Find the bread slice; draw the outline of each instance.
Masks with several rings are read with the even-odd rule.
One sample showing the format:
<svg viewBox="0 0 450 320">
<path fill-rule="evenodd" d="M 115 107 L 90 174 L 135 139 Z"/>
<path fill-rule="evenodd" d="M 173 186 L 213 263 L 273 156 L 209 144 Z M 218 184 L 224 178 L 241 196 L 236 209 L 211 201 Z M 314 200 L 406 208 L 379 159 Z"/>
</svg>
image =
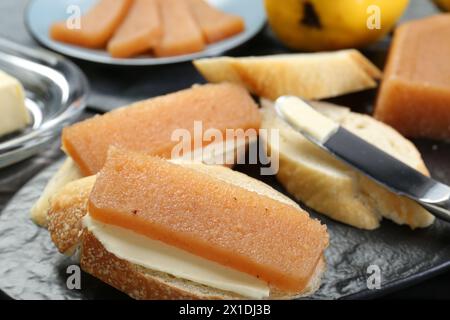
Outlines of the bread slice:
<svg viewBox="0 0 450 320">
<path fill-rule="evenodd" d="M 72 181 L 82 178 L 83 176 L 81 172 L 74 162 L 70 157 L 67 157 L 61 166 L 52 178 L 48 182 L 40 197 L 37 201 L 33 206 L 31 210 L 31 219 L 37 224 L 42 227 L 46 227 L 48 222 L 47 219 L 47 213 L 49 209 L 51 200 L 52 198 L 63 186 Z"/>
<path fill-rule="evenodd" d="M 227 81 L 245 86 L 249 91 L 259 96 L 274 100 L 283 95 L 294 95 L 309 99 L 319 99 L 328 98 L 376 87 L 378 83 L 374 80 L 381 78 L 381 71 L 375 66 L 358 51 L 353 49 L 333 52 L 288 54 L 257 57 L 246 57 L 240 58 L 224 57 L 199 59 L 193 62 L 198 71 L 210 82 L 215 83 Z"/>
<path fill-rule="evenodd" d="M 307 140 L 301 135 L 276 116 L 272 103 L 268 100 L 262 100 L 262 128 L 269 129 L 278 129 L 280 133 L 280 142 L 278 146 L 268 141 L 270 152 L 279 152 L 279 171 L 276 176 L 290 194 L 310 207 L 338 221 L 363 229 L 378 229 L 382 217 L 387 218 L 399 224 L 406 224 L 413 228 L 426 227 L 433 223 L 434 217 L 418 204 L 404 197 L 394 194 L 348 166 Z M 324 103 L 314 102 L 313 105 L 318 111 L 334 120 L 350 131 L 424 174 L 428 175 L 427 169 L 419 153 L 413 144 L 390 127 L 368 116 L 351 112 L 348 108 Z"/>
<path fill-rule="evenodd" d="M 87 212 L 88 195 L 95 182 L 95 176 L 68 183 L 54 198 L 49 216 L 49 230 L 53 241 L 61 252 L 69 254 L 80 244 L 80 256 L 82 269 L 136 299 L 239 299 L 243 297 L 233 293 L 216 289 L 139 266 L 119 258 L 106 250 L 99 240 L 90 232 L 82 228 L 81 219 Z M 189 162 L 181 160 L 170 160 L 178 164 L 210 175 L 222 181 L 233 184 L 292 206 L 302 212 L 296 203 L 263 183 L 240 173 L 221 166 L 207 165 L 196 162 Z M 325 261 L 323 255 L 316 265 L 314 273 L 305 289 L 301 292 L 294 295 L 272 290 L 270 299 L 288 299 L 308 295 L 317 290 L 320 284 L 320 279 L 325 269 Z"/>
<path fill-rule="evenodd" d="M 69 182 L 65 185 L 54 195 L 52 200 L 49 205 L 48 216 L 48 229 L 53 242 L 60 252 L 70 256 L 78 247 L 83 228 L 81 219 L 86 215 L 89 195 L 96 181 L 96 176 L 94 175 Z"/>
</svg>

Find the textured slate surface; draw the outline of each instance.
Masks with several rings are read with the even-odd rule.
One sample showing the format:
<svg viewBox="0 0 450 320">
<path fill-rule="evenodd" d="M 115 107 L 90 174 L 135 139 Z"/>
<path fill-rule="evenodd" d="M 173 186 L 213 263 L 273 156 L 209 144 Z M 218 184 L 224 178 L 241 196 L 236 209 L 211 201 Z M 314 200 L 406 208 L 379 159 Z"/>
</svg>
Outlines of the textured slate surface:
<svg viewBox="0 0 450 320">
<path fill-rule="evenodd" d="M 312 212 L 312 215 L 327 224 L 331 240 L 331 244 L 326 253 L 328 266 L 320 290 L 311 298 L 318 299 L 329 299 L 348 298 L 354 295 L 361 297 L 370 297 L 383 294 L 407 282 L 418 280 L 450 266 L 450 224 L 438 221 L 429 229 L 412 231 L 407 227 L 401 227 L 385 221 L 379 229 L 374 231 L 363 231 L 338 223 Z M 51 242 L 47 232 L 33 224 L 29 218 L 29 210 L 38 197 L 49 178 L 55 171 L 60 162 L 50 166 L 29 182 L 18 192 L 0 216 L 0 288 L 10 297 L 22 299 L 68 299 L 123 298 L 124 295 L 86 274 L 82 275 L 82 290 L 68 290 L 66 286 L 66 267 L 76 262 L 58 253 Z M 450 169 L 448 165 L 450 157 L 450 146 L 445 144 L 432 144 L 422 140 L 418 145 L 422 152 L 434 175 L 440 177 L 443 182 L 450 183 Z M 366 285 L 367 277 L 367 266 L 377 264 L 381 268 L 382 290 L 369 290 Z M 258 166 L 241 166 L 236 169 L 255 177 L 259 174 Z M 259 177 L 265 182 L 283 191 L 273 177 Z"/>
</svg>

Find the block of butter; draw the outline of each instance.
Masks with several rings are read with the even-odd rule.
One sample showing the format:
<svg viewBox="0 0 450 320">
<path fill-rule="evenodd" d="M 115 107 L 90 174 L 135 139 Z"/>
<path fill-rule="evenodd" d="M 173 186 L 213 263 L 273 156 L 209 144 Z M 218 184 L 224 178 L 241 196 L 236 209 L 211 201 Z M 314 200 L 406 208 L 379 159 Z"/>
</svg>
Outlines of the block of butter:
<svg viewBox="0 0 450 320">
<path fill-rule="evenodd" d="M 30 117 L 25 106 L 25 97 L 24 90 L 20 82 L 16 79 L 0 70 L 0 136 L 2 136 L 24 128 L 30 123 Z"/>
</svg>

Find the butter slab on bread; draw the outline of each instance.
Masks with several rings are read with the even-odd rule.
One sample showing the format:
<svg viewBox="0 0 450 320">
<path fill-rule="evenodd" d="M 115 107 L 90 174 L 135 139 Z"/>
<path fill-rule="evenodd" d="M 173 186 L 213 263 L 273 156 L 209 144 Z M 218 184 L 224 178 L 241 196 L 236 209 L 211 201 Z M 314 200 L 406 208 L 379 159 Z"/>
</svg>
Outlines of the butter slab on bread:
<svg viewBox="0 0 450 320">
<path fill-rule="evenodd" d="M 376 79 L 381 78 L 381 71 L 367 59 L 357 50 L 351 49 L 332 52 L 285 54 L 257 57 L 245 57 L 235 58 L 229 57 L 207 58 L 195 60 L 194 65 L 208 82 L 217 83 L 226 81 L 242 85 L 254 94 L 273 100 L 283 95 L 294 95 L 309 99 L 320 99 L 333 97 L 376 87 Z"/>
<path fill-rule="evenodd" d="M 239 299 L 247 297 L 241 294 L 204 285 L 159 271 L 149 269 L 121 258 L 110 252 L 91 230 L 83 227 L 81 220 L 87 212 L 89 194 L 95 183 L 96 177 L 92 176 L 69 183 L 55 196 L 49 216 L 49 230 L 55 244 L 61 252 L 70 254 L 76 246 L 81 245 L 81 265 L 83 269 L 111 285 L 137 299 Z M 242 188 L 243 192 L 257 193 L 256 197 L 261 197 L 261 201 L 274 200 L 278 203 L 280 207 L 293 208 L 298 211 L 298 215 L 307 215 L 296 203 L 263 183 L 240 173 L 224 167 L 184 161 L 180 160 L 170 160 L 170 162 L 189 170 L 190 174 L 211 177 L 225 188 Z M 281 299 L 294 298 L 310 294 L 316 290 L 320 283 L 320 278 L 325 268 L 325 262 L 322 253 L 313 268 L 313 272 L 301 292 L 283 292 L 270 285 L 270 294 L 269 299 Z M 309 236 L 299 234 L 298 243 L 287 244 L 286 251 L 292 246 L 300 248 L 309 246 L 301 240 Z M 235 228 L 229 229 L 230 233 L 240 232 L 240 228 L 237 224 Z M 186 187 L 186 191 L 180 190 L 181 194 L 188 195 L 190 191 Z M 328 240 L 326 236 L 324 240 L 325 247 Z M 314 225 L 319 222 L 309 221 Z M 280 212 L 281 216 L 286 212 Z"/>
<path fill-rule="evenodd" d="M 426 227 L 433 223 L 434 217 L 422 207 L 413 201 L 393 193 L 382 187 L 310 142 L 280 119 L 276 115 L 272 102 L 268 100 L 262 100 L 262 128 L 271 129 L 279 129 L 280 135 L 279 147 L 268 142 L 271 152 L 279 152 L 279 170 L 277 178 L 290 194 L 313 209 L 341 222 L 363 229 L 378 229 L 382 217 L 387 218 L 399 224 L 406 224 L 413 228 Z M 354 113 L 347 108 L 321 102 L 311 103 L 318 111 L 337 122 L 345 128 L 422 173 L 428 175 L 428 171 L 419 153 L 413 144 L 390 127 L 366 115 Z"/>
<path fill-rule="evenodd" d="M 31 121 L 30 115 L 25 104 L 25 91 L 21 83 L 15 78 L 4 72 L 0 68 L 0 113 L 2 116 L 0 119 L 0 137 L 25 128 Z"/>
</svg>

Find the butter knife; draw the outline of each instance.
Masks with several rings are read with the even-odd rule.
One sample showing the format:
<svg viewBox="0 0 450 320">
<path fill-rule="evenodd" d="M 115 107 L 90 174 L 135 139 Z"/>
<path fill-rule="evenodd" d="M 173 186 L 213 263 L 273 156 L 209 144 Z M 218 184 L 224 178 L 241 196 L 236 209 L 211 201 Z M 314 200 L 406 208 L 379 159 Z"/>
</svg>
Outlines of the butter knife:
<svg viewBox="0 0 450 320">
<path fill-rule="evenodd" d="M 276 100 L 275 107 L 277 115 L 294 129 L 298 131 L 310 141 L 328 152 L 338 159 L 346 163 L 382 186 L 399 195 L 404 196 L 415 201 L 438 218 L 450 222 L 450 187 L 431 178 L 426 176 L 352 133 L 318 112 L 306 102 L 298 97 L 290 96 L 282 96 Z"/>
</svg>

